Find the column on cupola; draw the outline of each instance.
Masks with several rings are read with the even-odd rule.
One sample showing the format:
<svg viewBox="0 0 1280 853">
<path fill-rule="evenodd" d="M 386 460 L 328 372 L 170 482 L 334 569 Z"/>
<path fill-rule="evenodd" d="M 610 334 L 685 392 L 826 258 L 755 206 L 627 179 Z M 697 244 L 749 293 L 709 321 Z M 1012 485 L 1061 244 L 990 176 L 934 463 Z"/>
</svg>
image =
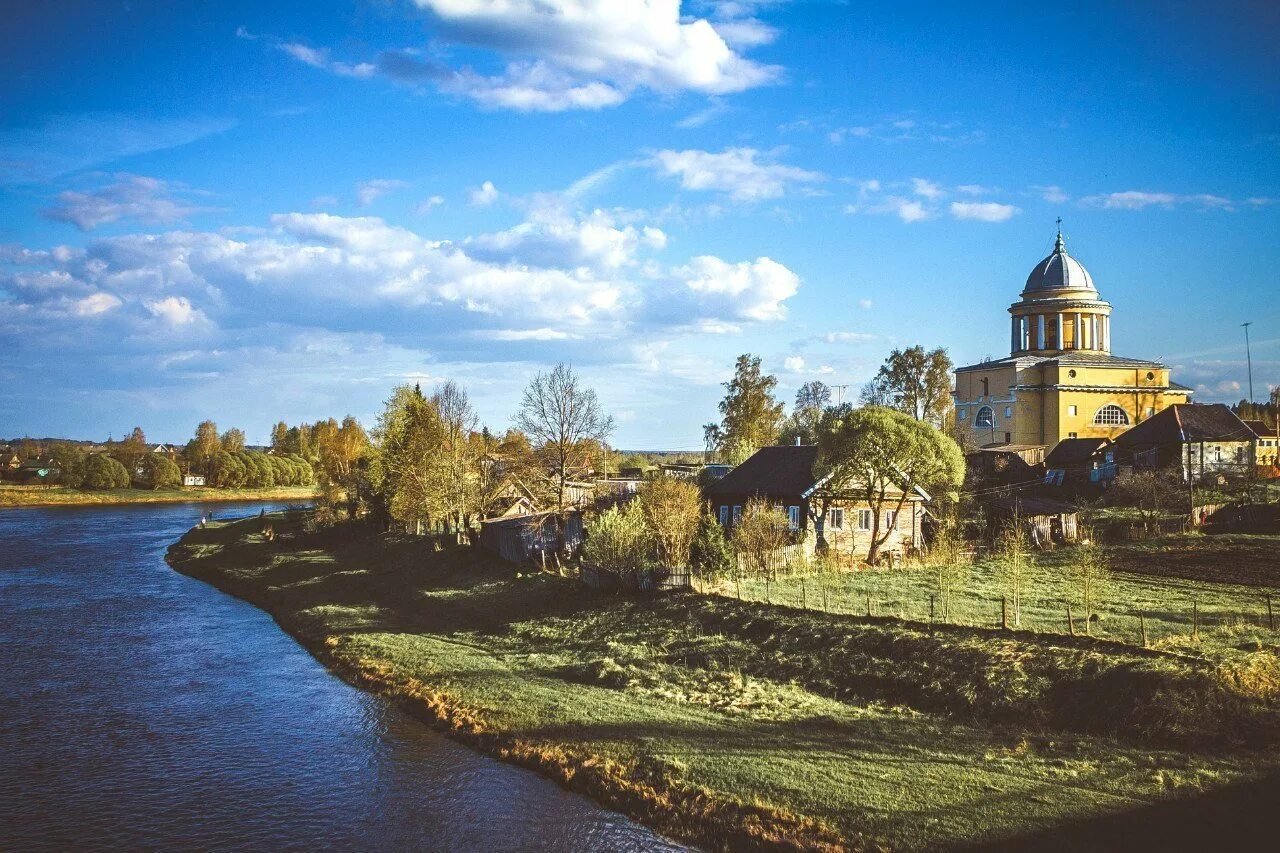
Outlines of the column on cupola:
<svg viewBox="0 0 1280 853">
<path fill-rule="evenodd" d="M 1073 349 L 1082 349 L 1082 323 L 1080 313 L 1073 314 L 1074 322 L 1074 328 Z"/>
<path fill-rule="evenodd" d="M 1102 320 L 1102 350 L 1109 352 L 1111 349 L 1111 338 L 1110 319 L 1108 315 L 1103 315 Z"/>
<path fill-rule="evenodd" d="M 1055 347 L 1059 350 L 1065 349 L 1063 336 L 1064 330 L 1064 323 L 1063 316 L 1060 312 L 1055 314 L 1056 330 Z"/>
<path fill-rule="evenodd" d="M 1097 350 L 1101 349 L 1098 336 L 1099 330 L 1098 315 L 1096 314 L 1091 315 L 1091 328 L 1090 337 L 1091 349 Z"/>
<path fill-rule="evenodd" d="M 1020 318 L 1014 315 L 1011 319 L 1011 353 L 1015 353 L 1019 351 L 1019 336 Z"/>
<path fill-rule="evenodd" d="M 1045 316 L 1039 313 L 1036 317 L 1036 350 L 1045 350 Z"/>
</svg>

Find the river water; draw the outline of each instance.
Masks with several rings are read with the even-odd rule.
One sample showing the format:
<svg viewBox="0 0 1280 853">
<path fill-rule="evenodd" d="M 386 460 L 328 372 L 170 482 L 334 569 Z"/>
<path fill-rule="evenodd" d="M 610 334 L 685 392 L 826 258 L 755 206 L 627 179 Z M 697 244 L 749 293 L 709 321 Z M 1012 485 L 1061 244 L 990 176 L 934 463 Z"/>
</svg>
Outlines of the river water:
<svg viewBox="0 0 1280 853">
<path fill-rule="evenodd" d="M 264 612 L 172 570 L 163 561 L 164 550 L 199 518 L 201 504 L 0 510 L 0 850 L 79 849 L 570 851 L 682 849 L 628 820 L 527 771 L 490 760 L 444 738 L 384 701 L 337 680 L 278 628 Z M 207 505 L 220 517 L 255 514 L 263 504 Z"/>
</svg>

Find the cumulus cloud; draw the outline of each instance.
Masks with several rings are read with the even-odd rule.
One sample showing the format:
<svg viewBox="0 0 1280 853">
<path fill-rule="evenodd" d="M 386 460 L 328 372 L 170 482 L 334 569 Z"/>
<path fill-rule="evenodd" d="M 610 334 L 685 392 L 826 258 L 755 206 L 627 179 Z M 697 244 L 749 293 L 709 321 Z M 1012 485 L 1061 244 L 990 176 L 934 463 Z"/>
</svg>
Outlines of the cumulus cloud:
<svg viewBox="0 0 1280 853">
<path fill-rule="evenodd" d="M 1053 204 L 1060 204 L 1069 201 L 1070 197 L 1060 186 L 1054 185 L 1049 185 L 1045 186 L 1036 186 L 1031 189 L 1039 193 L 1044 201 Z"/>
<path fill-rule="evenodd" d="M 571 109 L 599 109 L 620 104 L 641 88 L 668 94 L 689 91 L 718 95 L 746 90 L 778 80 L 782 70 L 746 58 L 742 52 L 774 40 L 778 32 L 753 16 L 717 13 L 716 20 L 682 16 L 676 0 L 505 0 L 499 4 L 482 0 L 413 0 L 431 19 L 439 41 L 488 51 L 506 66 L 487 72 L 469 68 L 453 69 L 415 49 L 385 50 L 372 62 L 334 61 L 327 50 L 290 42 L 278 42 L 275 46 L 302 63 L 352 78 L 381 75 L 407 85 L 431 84 L 445 92 L 467 97 L 487 106 L 525 111 L 559 111 Z"/>
<path fill-rule="evenodd" d="M 484 181 L 482 185 L 474 189 L 470 193 L 470 203 L 474 206 L 482 207 L 490 205 L 498 199 L 500 194 L 493 183 L 490 181 Z"/>
<path fill-rule="evenodd" d="M 931 181 L 920 178 L 913 178 L 911 181 L 913 193 L 934 202 L 947 194 L 938 184 Z"/>
<path fill-rule="evenodd" d="M 405 181 L 393 179 L 373 179 L 358 183 L 356 187 L 356 195 L 359 206 L 368 207 L 377 199 L 390 192 L 407 186 Z"/>
<path fill-rule="evenodd" d="M 793 166 L 761 160 L 760 152 L 751 148 L 731 148 L 719 153 L 697 150 L 661 150 L 654 156 L 653 163 L 662 174 L 679 179 L 682 188 L 693 190 L 712 190 L 725 193 L 735 200 L 749 202 L 781 197 L 791 188 L 824 180 L 822 174 Z"/>
<path fill-rule="evenodd" d="M 1208 209 L 1234 210 L 1232 200 L 1225 197 L 1211 194 L 1182 194 L 1130 190 L 1090 196 L 1081 199 L 1080 203 L 1085 206 L 1119 210 L 1141 210 L 1151 207 L 1157 207 L 1169 209 L 1179 206 L 1191 206 Z"/>
<path fill-rule="evenodd" d="M 160 179 L 123 173 L 115 176 L 114 182 L 86 192 L 68 190 L 60 193 L 53 204 L 41 212 L 45 218 L 71 224 L 83 231 L 91 230 L 101 225 L 124 220 L 131 220 L 147 224 L 167 224 L 183 220 L 188 216 L 207 210 L 172 195 L 176 187 Z"/>
<path fill-rule="evenodd" d="M 119 298 L 111 294 L 103 292 L 98 292 L 74 301 L 74 313 L 79 316 L 84 317 L 96 316 L 107 312 L 119 307 L 122 303 Z"/>
<path fill-rule="evenodd" d="M 950 207 L 951 214 L 955 219 L 988 222 L 1005 222 L 1021 211 L 1014 205 L 991 202 L 951 202 Z"/>
<path fill-rule="evenodd" d="M 700 319 L 726 318 L 733 320 L 766 321 L 783 319 L 786 315 L 785 302 L 799 290 L 800 277 L 783 265 L 764 256 L 751 262 L 730 263 L 713 256 L 699 256 L 672 271 L 673 280 L 683 284 L 694 297 L 702 313 Z"/>
<path fill-rule="evenodd" d="M 416 208 L 416 211 L 419 215 L 428 213 L 435 208 L 444 204 L 445 200 L 441 195 L 433 195 L 419 203 Z"/>
<path fill-rule="evenodd" d="M 784 358 L 784 368 L 789 371 L 798 373 L 803 371 L 805 367 L 805 359 L 801 356 L 792 356 Z"/>
</svg>

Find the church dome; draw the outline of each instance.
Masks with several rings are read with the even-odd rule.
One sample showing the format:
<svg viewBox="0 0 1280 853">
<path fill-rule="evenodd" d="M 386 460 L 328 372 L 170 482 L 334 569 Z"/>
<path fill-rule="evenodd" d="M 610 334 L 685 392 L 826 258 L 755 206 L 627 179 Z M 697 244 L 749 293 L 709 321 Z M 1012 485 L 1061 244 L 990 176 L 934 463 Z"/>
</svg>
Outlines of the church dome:
<svg viewBox="0 0 1280 853">
<path fill-rule="evenodd" d="M 1045 291 L 1076 290 L 1084 290 L 1096 292 L 1091 276 L 1081 263 L 1067 253 L 1063 237 L 1060 231 L 1057 236 L 1053 253 L 1037 264 L 1028 277 L 1023 293 L 1027 295 Z"/>
</svg>

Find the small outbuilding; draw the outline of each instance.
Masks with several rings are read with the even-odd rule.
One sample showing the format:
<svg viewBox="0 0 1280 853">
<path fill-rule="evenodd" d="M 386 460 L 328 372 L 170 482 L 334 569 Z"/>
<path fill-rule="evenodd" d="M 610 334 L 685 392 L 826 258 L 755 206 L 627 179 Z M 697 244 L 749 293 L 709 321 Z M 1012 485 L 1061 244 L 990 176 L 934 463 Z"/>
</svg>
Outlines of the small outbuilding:
<svg viewBox="0 0 1280 853">
<path fill-rule="evenodd" d="M 1029 536 L 1034 546 L 1040 549 L 1048 548 L 1052 545 L 1078 541 L 1080 537 L 1079 512 L 1077 507 L 1066 502 L 1044 498 L 1019 496 L 994 499 L 986 503 L 989 528 L 993 534 L 1014 523 Z"/>
</svg>

